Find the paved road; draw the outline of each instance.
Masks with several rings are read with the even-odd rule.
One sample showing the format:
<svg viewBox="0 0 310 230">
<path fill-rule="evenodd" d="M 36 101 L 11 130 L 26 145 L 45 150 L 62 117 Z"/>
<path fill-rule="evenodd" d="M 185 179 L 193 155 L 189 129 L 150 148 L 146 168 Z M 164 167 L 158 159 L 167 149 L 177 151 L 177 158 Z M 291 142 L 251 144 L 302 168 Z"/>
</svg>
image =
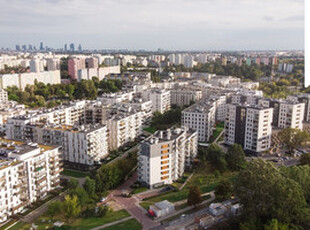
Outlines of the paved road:
<svg viewBox="0 0 310 230">
<path fill-rule="evenodd" d="M 145 229 L 149 229 L 153 227 L 158 226 L 159 224 L 151 219 L 147 216 L 146 215 L 146 210 L 139 205 L 139 200 L 138 198 L 134 196 L 129 198 L 126 198 L 122 197 L 122 191 L 123 189 L 128 190 L 130 190 L 130 185 L 131 185 L 135 182 L 137 178 L 137 174 L 136 173 L 123 184 L 109 194 L 108 199 L 113 199 L 121 206 L 131 214 L 136 220 L 142 224 L 144 230 Z"/>
</svg>

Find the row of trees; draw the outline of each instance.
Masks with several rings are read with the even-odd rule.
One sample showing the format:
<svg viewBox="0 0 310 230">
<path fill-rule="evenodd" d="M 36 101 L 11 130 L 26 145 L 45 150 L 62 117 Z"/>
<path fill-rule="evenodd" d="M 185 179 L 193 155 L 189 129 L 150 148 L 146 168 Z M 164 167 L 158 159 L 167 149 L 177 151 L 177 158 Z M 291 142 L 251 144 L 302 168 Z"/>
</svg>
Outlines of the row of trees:
<svg viewBox="0 0 310 230">
<path fill-rule="evenodd" d="M 222 172 L 228 169 L 232 170 L 233 171 L 238 171 L 244 168 L 245 168 L 246 164 L 245 158 L 245 154 L 241 145 L 237 144 L 232 145 L 228 150 L 226 154 L 220 146 L 215 143 L 213 143 L 207 148 L 209 149 L 199 149 L 199 156 L 201 160 L 206 160 L 210 162 L 215 169 L 220 171 Z"/>
<path fill-rule="evenodd" d="M 9 100 L 13 100 L 31 107 L 52 107 L 60 103 L 64 100 L 85 99 L 89 99 L 91 100 L 97 98 L 98 92 L 101 93 L 117 92 L 120 91 L 123 85 L 122 81 L 118 80 L 99 80 L 96 76 L 91 80 L 82 80 L 82 81 L 69 84 L 53 84 L 53 85 L 35 81 L 35 85 L 27 85 L 24 90 L 19 90 L 16 86 L 8 87 L 7 89 Z"/>
</svg>

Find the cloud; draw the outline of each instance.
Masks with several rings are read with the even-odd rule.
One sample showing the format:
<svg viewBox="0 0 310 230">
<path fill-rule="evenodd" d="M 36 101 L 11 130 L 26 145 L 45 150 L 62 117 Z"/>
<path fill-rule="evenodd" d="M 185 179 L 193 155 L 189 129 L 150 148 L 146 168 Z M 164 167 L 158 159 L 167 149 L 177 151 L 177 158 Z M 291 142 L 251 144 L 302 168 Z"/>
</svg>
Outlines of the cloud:
<svg viewBox="0 0 310 230">
<path fill-rule="evenodd" d="M 0 45 L 13 47 L 15 43 L 26 43 L 37 42 L 43 39 L 52 46 L 62 46 L 65 40 L 83 41 L 85 47 L 109 48 L 107 44 L 112 47 L 124 46 L 141 48 L 146 47 L 158 48 L 167 46 L 173 37 L 179 49 L 190 44 L 195 48 L 196 44 L 215 44 L 215 41 L 222 41 L 222 47 L 232 42 L 223 40 L 219 35 L 229 31 L 240 31 L 244 34 L 250 33 L 254 29 L 261 32 L 281 30 L 282 31 L 303 30 L 303 16 L 304 12 L 302 0 L 175 0 L 50 0 L 27 0 L 27 4 L 24 0 L 0 0 L 0 32 L 5 35 L 0 37 Z M 300 39 L 291 37 L 295 42 L 297 47 L 301 47 Z M 270 47 L 270 41 L 264 38 L 259 38 Z M 239 40 L 251 44 L 253 40 L 244 41 L 240 34 Z M 275 45 L 282 41 L 272 39 Z M 236 37 L 237 41 L 232 44 L 235 48 L 239 38 Z M 198 36 L 204 34 L 212 34 L 212 36 Z M 110 42 L 103 44 L 103 40 Z"/>
</svg>

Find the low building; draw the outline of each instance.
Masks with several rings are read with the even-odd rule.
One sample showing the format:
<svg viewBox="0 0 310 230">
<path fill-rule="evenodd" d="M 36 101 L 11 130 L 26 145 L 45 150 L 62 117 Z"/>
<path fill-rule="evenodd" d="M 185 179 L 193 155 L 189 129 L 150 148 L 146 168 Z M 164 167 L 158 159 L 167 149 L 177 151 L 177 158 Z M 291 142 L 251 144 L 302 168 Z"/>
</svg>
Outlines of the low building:
<svg viewBox="0 0 310 230">
<path fill-rule="evenodd" d="M 175 211 L 175 206 L 170 202 L 166 200 L 160 202 L 158 202 L 153 205 L 150 206 L 149 210 L 149 214 L 154 214 L 155 217 L 161 217 L 169 214 Z"/>
</svg>

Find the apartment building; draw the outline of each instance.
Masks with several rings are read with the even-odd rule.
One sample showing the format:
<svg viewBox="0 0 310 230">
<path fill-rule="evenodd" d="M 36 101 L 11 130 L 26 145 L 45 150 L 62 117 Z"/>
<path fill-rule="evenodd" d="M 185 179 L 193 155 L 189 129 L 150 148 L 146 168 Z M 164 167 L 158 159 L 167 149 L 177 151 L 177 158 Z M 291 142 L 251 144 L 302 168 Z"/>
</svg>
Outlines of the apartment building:
<svg viewBox="0 0 310 230">
<path fill-rule="evenodd" d="M 108 141 L 107 127 L 103 125 L 83 125 L 79 126 L 61 125 L 44 125 L 41 123 L 10 123 L 6 126 L 10 127 L 6 131 L 6 137 L 10 139 L 19 140 L 28 140 L 42 144 L 62 146 L 62 156 L 65 163 L 73 167 L 86 168 L 99 163 L 101 159 L 102 159 L 108 155 Z"/>
<path fill-rule="evenodd" d="M 5 89 L 0 89 L 0 102 L 4 102 L 8 101 L 8 95 L 7 91 L 3 90 Z"/>
<path fill-rule="evenodd" d="M 302 94 L 300 95 L 291 95 L 287 97 L 288 100 L 298 102 L 303 103 L 305 104 L 304 121 L 306 122 L 310 122 L 310 94 Z"/>
<path fill-rule="evenodd" d="M 171 98 L 170 91 L 168 91 L 164 89 L 155 88 L 148 91 L 143 92 L 142 95 L 143 100 L 151 100 L 152 102 L 153 107 L 152 108 L 152 112 L 158 111 L 161 113 L 163 113 L 169 110 L 171 106 Z"/>
<path fill-rule="evenodd" d="M 171 104 L 183 107 L 183 106 L 187 106 L 190 105 L 190 104 L 198 101 L 201 100 L 202 96 L 202 90 L 188 89 L 182 88 L 184 89 L 178 89 L 172 90 L 170 91 L 171 97 Z"/>
<path fill-rule="evenodd" d="M 5 89 L 9 86 L 15 86 L 23 90 L 28 84 L 30 85 L 34 85 L 35 81 L 41 82 L 45 84 L 60 84 L 61 82 L 61 78 L 59 69 L 54 71 L 50 71 L 36 72 L 25 73 L 7 74 L 0 75 L 0 89 Z"/>
<path fill-rule="evenodd" d="M 201 142 L 208 142 L 210 138 L 213 134 L 213 127 L 215 124 L 216 107 L 214 102 L 212 101 L 201 101 L 189 107 L 182 111 L 182 127 L 186 127 L 191 129 L 197 131 L 198 141 Z"/>
<path fill-rule="evenodd" d="M 183 175 L 185 167 L 190 167 L 192 160 L 197 156 L 197 132 L 191 130 L 178 128 L 178 129 L 162 131 L 158 131 L 154 134 L 142 142 L 138 158 L 138 180 L 142 183 L 151 188 L 155 188 L 164 184 L 169 184 L 178 179 Z"/>
<path fill-rule="evenodd" d="M 259 153 L 270 149 L 272 128 L 273 108 L 267 108 L 256 106 L 245 105 L 239 104 L 227 104 L 227 114 L 225 122 L 224 133 L 224 143 L 230 145 L 237 143 L 243 146 L 244 150 L 255 153 Z"/>
<path fill-rule="evenodd" d="M 108 144 L 109 150 L 115 150 L 124 145 L 125 143 L 133 141 L 142 133 L 143 112 L 131 110 L 131 108 L 130 108 L 126 111 L 119 111 L 119 113 L 110 115 L 107 120 L 107 126 L 109 131 Z"/>
<path fill-rule="evenodd" d="M 0 144 L 0 222 L 6 221 L 10 215 L 15 215 L 22 211 L 25 207 L 39 199 L 44 198 L 48 192 L 56 188 L 60 185 L 60 173 L 62 170 L 62 164 L 60 161 L 60 147 L 41 145 L 16 141 L 1 139 Z"/>
<path fill-rule="evenodd" d="M 86 67 L 85 63 L 85 59 L 83 58 L 70 58 L 68 61 L 68 73 L 73 81 L 78 79 L 78 70 L 83 69 L 87 68 Z"/>
<path fill-rule="evenodd" d="M 280 128 L 294 128 L 302 130 L 305 110 L 305 103 L 301 103 L 297 101 L 272 99 L 265 98 L 263 99 L 259 99 L 258 101 L 258 105 L 266 107 L 269 107 L 274 109 L 273 116 L 273 121 L 272 125 L 275 127 Z"/>
</svg>

